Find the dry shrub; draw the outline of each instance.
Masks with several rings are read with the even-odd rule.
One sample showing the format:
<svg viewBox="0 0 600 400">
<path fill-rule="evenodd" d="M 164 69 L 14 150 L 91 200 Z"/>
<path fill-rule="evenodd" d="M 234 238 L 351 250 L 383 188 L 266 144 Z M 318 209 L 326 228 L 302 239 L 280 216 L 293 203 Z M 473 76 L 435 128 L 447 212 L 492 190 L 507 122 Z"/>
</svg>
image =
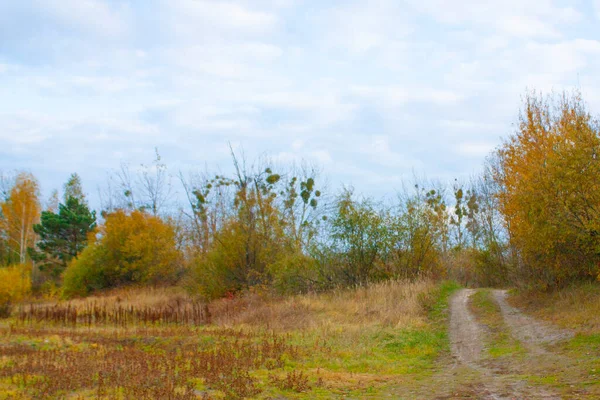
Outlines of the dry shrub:
<svg viewBox="0 0 600 400">
<path fill-rule="evenodd" d="M 275 386 L 281 389 L 286 390 L 291 390 L 297 392 L 305 392 L 313 389 L 309 382 L 308 376 L 304 372 L 300 371 L 290 371 L 282 379 L 274 375 L 270 375 L 270 382 Z"/>
<path fill-rule="evenodd" d="M 195 299 L 191 297 L 182 289 L 176 286 L 162 287 L 155 287 L 147 286 L 143 287 L 133 286 L 124 286 L 95 293 L 94 295 L 83 298 L 78 298 L 60 302 L 58 304 L 69 304 L 77 308 L 83 308 L 87 307 L 91 304 L 96 304 L 100 306 L 109 306 L 120 305 L 124 307 L 132 307 L 141 308 L 145 307 L 158 308 L 195 303 Z M 55 305 L 54 301 L 46 304 Z"/>
<path fill-rule="evenodd" d="M 193 303 L 189 305 L 183 305 L 160 307 L 125 307 L 118 304 L 112 306 L 92 304 L 77 307 L 70 305 L 38 306 L 20 307 L 17 316 L 17 321 L 22 324 L 41 323 L 56 323 L 68 326 L 84 325 L 88 327 L 102 325 L 114 325 L 124 327 L 134 325 L 159 325 L 168 324 L 191 325 L 204 325 L 210 323 L 211 315 L 207 305 L 203 303 Z"/>
</svg>

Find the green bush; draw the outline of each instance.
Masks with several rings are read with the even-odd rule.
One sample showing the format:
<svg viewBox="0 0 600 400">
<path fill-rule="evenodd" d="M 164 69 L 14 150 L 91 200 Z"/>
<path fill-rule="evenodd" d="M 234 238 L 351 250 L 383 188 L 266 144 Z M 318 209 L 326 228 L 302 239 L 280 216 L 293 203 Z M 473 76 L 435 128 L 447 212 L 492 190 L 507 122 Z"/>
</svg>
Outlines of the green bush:
<svg viewBox="0 0 600 400">
<path fill-rule="evenodd" d="M 73 260 L 65 271 L 63 277 L 63 296 L 68 298 L 88 295 L 91 291 L 101 289 L 108 286 L 104 274 L 104 269 L 106 258 L 102 247 L 95 244 L 87 246 L 77 259 Z"/>
</svg>

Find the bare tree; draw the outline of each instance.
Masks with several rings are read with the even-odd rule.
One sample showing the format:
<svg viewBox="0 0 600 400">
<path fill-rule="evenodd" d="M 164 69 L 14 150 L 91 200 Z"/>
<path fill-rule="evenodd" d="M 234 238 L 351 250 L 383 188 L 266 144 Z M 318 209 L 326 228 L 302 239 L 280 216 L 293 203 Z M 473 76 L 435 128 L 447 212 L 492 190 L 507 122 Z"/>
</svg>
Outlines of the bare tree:
<svg viewBox="0 0 600 400">
<path fill-rule="evenodd" d="M 159 152 L 155 148 L 155 158 L 150 165 L 141 164 L 138 170 L 132 170 L 129 163 L 121 163 L 119 170 L 108 177 L 106 186 L 103 190 L 99 190 L 103 209 L 108 212 L 118 209 L 133 210 L 145 210 L 156 216 L 160 215 L 165 212 L 172 195 L 172 179 L 168 172 L 167 166 L 163 163 Z"/>
</svg>

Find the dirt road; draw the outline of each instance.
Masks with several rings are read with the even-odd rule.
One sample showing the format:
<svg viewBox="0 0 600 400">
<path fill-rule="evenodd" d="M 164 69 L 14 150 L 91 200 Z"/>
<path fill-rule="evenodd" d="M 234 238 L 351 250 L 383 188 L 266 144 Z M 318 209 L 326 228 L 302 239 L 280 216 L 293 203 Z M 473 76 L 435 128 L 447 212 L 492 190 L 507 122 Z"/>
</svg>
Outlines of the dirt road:
<svg viewBox="0 0 600 400">
<path fill-rule="evenodd" d="M 509 366 L 503 370 L 493 367 L 484 355 L 486 331 L 471 312 L 468 306 L 470 298 L 476 291 L 471 289 L 463 289 L 454 295 L 450 303 L 450 336 L 453 355 L 459 364 L 465 365 L 481 374 L 481 391 L 478 395 L 480 399 L 560 399 L 560 397 L 547 388 L 539 385 L 531 386 L 510 371 L 514 370 Z M 523 344 L 525 348 L 535 356 L 537 361 L 542 361 L 540 357 L 549 358 L 555 357 L 542 345 L 552 343 L 569 337 L 570 333 L 556 329 L 525 315 L 506 302 L 506 291 L 494 290 L 492 293 L 494 300 L 498 303 L 506 324 L 512 336 Z"/>
</svg>

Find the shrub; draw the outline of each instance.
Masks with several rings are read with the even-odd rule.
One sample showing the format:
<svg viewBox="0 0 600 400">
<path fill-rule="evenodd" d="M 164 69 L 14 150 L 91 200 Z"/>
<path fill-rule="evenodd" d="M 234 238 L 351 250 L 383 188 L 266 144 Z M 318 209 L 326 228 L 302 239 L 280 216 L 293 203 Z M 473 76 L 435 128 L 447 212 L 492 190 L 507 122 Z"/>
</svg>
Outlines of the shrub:
<svg viewBox="0 0 600 400">
<path fill-rule="evenodd" d="M 68 297 L 78 295 L 84 295 L 94 290 L 136 283 L 145 284 L 174 283 L 179 277 L 182 271 L 182 256 L 177 246 L 176 233 L 172 225 L 156 217 L 137 210 L 129 214 L 122 211 L 118 211 L 107 216 L 104 224 L 81 255 L 69 265 L 64 275 L 64 295 Z"/>
<path fill-rule="evenodd" d="M 9 317 L 13 303 L 23 300 L 30 292 L 31 288 L 31 281 L 30 274 L 31 266 L 24 264 L 0 268 L 0 317 Z"/>
</svg>

